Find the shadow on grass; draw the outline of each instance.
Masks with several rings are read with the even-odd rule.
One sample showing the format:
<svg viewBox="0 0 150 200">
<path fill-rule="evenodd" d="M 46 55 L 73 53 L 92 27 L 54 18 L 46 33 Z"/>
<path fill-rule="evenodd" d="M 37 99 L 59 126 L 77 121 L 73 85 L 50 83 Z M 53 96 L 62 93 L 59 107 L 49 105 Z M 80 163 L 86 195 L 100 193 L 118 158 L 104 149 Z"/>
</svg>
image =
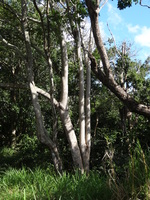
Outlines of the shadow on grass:
<svg viewBox="0 0 150 200">
<path fill-rule="evenodd" d="M 51 165 L 51 155 L 49 151 L 49 150 L 39 143 L 38 142 L 34 148 L 32 147 L 34 146 L 29 146 L 25 148 L 23 147 L 18 147 L 14 149 L 10 148 L 4 147 L 0 149 L 0 169 L 6 169 L 10 167 L 18 169 L 23 167 L 22 166 L 31 168 L 32 169 L 36 168 L 38 166 L 42 168 L 45 168 Z"/>
</svg>

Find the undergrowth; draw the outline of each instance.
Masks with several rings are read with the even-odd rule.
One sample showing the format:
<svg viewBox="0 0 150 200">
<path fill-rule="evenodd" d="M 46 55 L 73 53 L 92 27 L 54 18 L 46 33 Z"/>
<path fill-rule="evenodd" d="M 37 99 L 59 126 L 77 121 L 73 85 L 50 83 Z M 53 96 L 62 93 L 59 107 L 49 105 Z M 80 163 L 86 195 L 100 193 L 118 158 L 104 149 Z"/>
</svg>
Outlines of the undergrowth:
<svg viewBox="0 0 150 200">
<path fill-rule="evenodd" d="M 44 169 L 36 168 L 33 172 L 31 169 L 27 169 L 23 168 L 19 170 L 11 168 L 4 172 L 1 171 L 0 180 L 0 200 L 27 200 L 31 199 L 38 200 L 48 200 L 52 199 L 55 200 L 61 199 L 66 200 L 70 199 L 71 200 L 97 200 L 101 199 L 106 200 L 111 199 L 111 191 L 108 186 L 105 178 L 98 175 L 98 173 L 91 173 L 89 176 L 83 175 L 77 172 L 74 174 L 69 174 L 65 173 L 62 175 L 57 175 L 52 173 L 50 169 Z"/>
<path fill-rule="evenodd" d="M 144 152 L 138 140 L 135 145 L 129 149 L 129 159 L 125 166 L 122 167 L 122 172 L 113 159 L 107 159 L 107 167 L 105 171 L 103 170 L 91 171 L 88 176 L 85 174 L 81 175 L 78 171 L 70 173 L 64 172 L 63 175 L 56 175 L 53 166 L 47 160 L 47 154 L 49 157 L 49 152 L 46 152 L 43 148 L 40 152 L 38 144 L 34 139 L 31 143 L 34 148 L 26 148 L 26 142 L 24 142 L 20 149 L 2 148 L 0 152 L 0 200 L 150 200 L 150 152 L 148 151 Z M 44 150 L 44 155 L 40 153 Z"/>
</svg>

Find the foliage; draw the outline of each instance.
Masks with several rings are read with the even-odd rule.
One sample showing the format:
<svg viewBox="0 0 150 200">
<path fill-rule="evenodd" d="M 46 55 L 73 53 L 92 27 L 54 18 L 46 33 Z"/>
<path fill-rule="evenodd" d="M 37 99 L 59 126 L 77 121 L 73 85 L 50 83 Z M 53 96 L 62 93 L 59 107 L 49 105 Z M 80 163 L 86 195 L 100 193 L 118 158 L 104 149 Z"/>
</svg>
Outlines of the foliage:
<svg viewBox="0 0 150 200">
<path fill-rule="evenodd" d="M 135 199 L 139 198 L 140 199 L 149 199 L 149 194 L 148 190 L 149 186 L 149 181 L 148 181 L 150 176 L 149 171 L 149 166 L 147 165 L 148 159 L 147 155 L 145 155 L 141 146 L 139 140 L 137 140 L 134 148 L 133 146 L 133 149 L 131 145 L 130 154 L 129 166 L 127 172 L 127 176 L 125 180 L 126 190 L 128 190 L 131 197 L 131 198 Z"/>
<path fill-rule="evenodd" d="M 9 146 L 16 145 L 12 143 L 14 139 L 13 131 L 15 131 L 15 142 L 17 142 L 17 140 L 21 134 L 22 133 L 26 134 L 29 133 L 32 135 L 35 131 L 34 119 L 32 105 L 31 107 L 30 101 L 31 103 L 30 97 L 28 92 L 24 93 L 23 91 L 11 90 L 4 90 L 0 89 L 0 95 L 1 93 L 0 102 L 0 113 L 1 111 L 0 122 L 1 126 L 0 127 L 0 138 L 1 138 L 0 142 L 0 146 Z"/>
<path fill-rule="evenodd" d="M 5 147 L 1 148 L 0 153 L 0 168 L 6 169 L 10 167 L 19 168 L 20 168 L 23 166 L 27 166 L 31 168 L 36 168 L 34 167 L 40 166 L 44 168 L 47 167 L 51 166 L 51 159 L 49 150 L 39 142 L 36 136 L 30 136 L 26 134 L 25 135 L 21 135 L 20 138 L 17 143 L 15 148 L 11 148 Z"/>
<path fill-rule="evenodd" d="M 118 7 L 120 10 L 124 9 L 128 7 L 131 7 L 133 2 L 136 4 L 138 3 L 138 0 L 118 0 Z"/>
</svg>

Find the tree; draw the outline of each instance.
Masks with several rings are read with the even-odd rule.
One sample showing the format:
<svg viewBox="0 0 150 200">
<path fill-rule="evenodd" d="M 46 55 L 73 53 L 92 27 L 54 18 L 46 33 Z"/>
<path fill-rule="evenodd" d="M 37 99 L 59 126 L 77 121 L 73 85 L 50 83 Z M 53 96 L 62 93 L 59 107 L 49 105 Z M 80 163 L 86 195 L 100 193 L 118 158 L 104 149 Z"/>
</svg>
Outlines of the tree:
<svg viewBox="0 0 150 200">
<path fill-rule="evenodd" d="M 25 87 L 27 86 L 30 89 L 35 116 L 37 129 L 37 138 L 51 150 L 53 161 L 56 171 L 62 173 L 62 161 L 59 152 L 59 144 L 57 139 L 58 133 L 58 119 L 60 118 L 66 134 L 70 148 L 75 169 L 78 168 L 83 172 L 89 172 L 90 148 L 90 110 L 88 110 L 87 117 L 87 122 L 85 126 L 84 95 L 84 81 L 83 58 L 81 51 L 80 17 L 77 17 L 79 13 L 78 9 L 82 7 L 80 0 L 76 9 L 74 21 L 72 23 L 76 26 L 74 30 L 77 34 L 74 38 L 76 46 L 76 62 L 79 67 L 80 81 L 80 99 L 79 109 L 80 111 L 80 145 L 78 144 L 78 140 L 70 116 L 68 101 L 68 52 L 67 43 L 65 36 L 67 32 L 68 20 L 65 15 L 66 11 L 69 13 L 74 5 L 68 1 L 68 7 L 63 3 L 45 1 L 41 2 L 22 0 L 20 4 L 16 6 L 16 3 L 12 1 L 4 1 L 0 3 L 2 11 L 1 15 L 3 19 L 6 9 L 10 15 L 17 18 L 16 35 L 20 40 L 16 42 L 10 40 L 14 35 L 14 31 L 11 37 L 5 38 L 4 34 L 0 34 L 1 43 L 4 47 L 5 45 L 10 52 L 10 48 L 15 54 L 15 56 L 21 59 L 23 64 L 26 68 L 26 79 L 28 79 L 28 84 L 24 83 Z M 52 127 L 52 133 L 49 133 L 46 129 L 41 107 L 39 94 L 48 99 L 48 102 L 51 106 L 52 118 L 53 122 Z M 59 70 L 53 63 L 53 52 L 52 48 L 54 44 L 55 46 L 60 53 L 61 61 L 61 75 L 60 77 Z M 37 73 L 41 70 L 44 74 L 46 69 L 50 72 L 48 76 L 46 72 L 46 77 L 44 81 L 50 92 L 45 91 L 45 85 L 38 81 L 41 77 Z M 56 89 L 56 85 L 54 81 L 56 77 L 62 81 L 61 90 L 59 85 L 60 81 L 56 81 L 59 86 L 58 92 Z M 88 82 L 88 93 L 87 97 L 88 101 L 88 109 L 90 109 L 89 104 L 89 91 L 90 85 Z M 11 20 L 10 27 L 14 28 L 14 24 Z M 55 37 L 57 42 L 51 39 Z M 86 57 L 86 62 L 89 68 L 88 62 Z M 6 19 L 5 23 L 8 23 L 7 17 Z M 40 70 L 36 68 L 40 65 Z M 12 87 L 10 83 L 8 87 Z M 61 94 L 59 97 L 59 90 Z M 1 27 L 5 30 L 4 26 Z M 61 100 L 55 100 L 59 98 Z M 4 86 L 5 84 L 0 84 Z M 39 88 L 37 85 L 38 82 Z"/>
<path fill-rule="evenodd" d="M 95 58 L 91 55 L 89 53 L 89 58 L 90 56 L 92 70 L 98 79 L 108 88 L 127 106 L 130 111 L 137 113 L 144 116 L 148 118 L 150 118 L 150 111 L 149 107 L 143 104 L 141 104 L 133 98 L 116 82 L 112 73 L 109 61 L 108 56 L 101 37 L 98 21 L 99 9 L 99 5 L 100 1 L 94 1 L 86 0 L 86 4 L 88 8 L 88 11 L 90 16 L 93 33 L 95 41 L 99 54 L 100 54 L 103 65 L 103 70 L 100 69 L 97 65 Z"/>
<path fill-rule="evenodd" d="M 91 24 L 96 45 L 103 65 L 103 69 L 99 68 L 96 60 L 88 46 L 83 39 L 81 31 L 82 20 L 87 14 L 87 10 L 83 1 L 68 0 L 64 1 L 38 1 L 23 0 L 20 5 L 13 1 L 4 1 L 0 2 L 1 27 L 4 31 L 0 33 L 0 43 L 5 53 L 2 62 L 14 52 L 15 59 L 11 60 L 16 66 L 16 59 L 20 60 L 22 73 L 17 75 L 21 77 L 13 84 L 11 83 L 1 82 L 1 87 L 18 88 L 25 88 L 30 90 L 35 115 L 37 130 L 37 138 L 50 149 L 55 167 L 56 171 L 62 173 L 63 164 L 59 150 L 59 130 L 65 132 L 72 156 L 73 166 L 79 169 L 88 173 L 89 169 L 91 145 L 90 108 L 90 64 L 89 60 L 90 58 L 92 70 L 98 79 L 126 105 L 130 111 L 140 114 L 149 118 L 150 112 L 148 105 L 138 103 L 139 99 L 133 99 L 132 95 L 127 92 L 124 87 L 118 84 L 123 84 L 122 79 L 115 80 L 118 76 L 113 74 L 107 53 L 102 41 L 98 25 L 99 5 L 99 1 L 95 1 L 85 0 L 91 20 Z M 52 116 L 48 116 L 51 120 L 47 120 L 48 114 L 44 115 L 42 101 L 45 100 L 48 105 L 46 109 L 49 107 L 49 112 Z M 74 104 L 74 99 L 79 102 L 78 106 Z M 75 117 L 71 115 L 73 110 L 75 110 Z M 122 60 L 118 59 L 118 68 Z M 67 40 L 67 36 L 71 37 L 71 41 Z M 85 74 L 84 65 L 88 71 Z M 79 88 L 79 94 L 75 93 Z M 72 96 L 69 94 L 70 90 L 73 94 Z M 87 80 L 85 88 L 85 78 Z M 69 74 L 71 71 L 76 73 Z M 23 83 L 19 84 L 22 79 Z M 59 128 L 60 124 L 61 119 L 61 128 Z M 11 64 L 6 62 L 8 66 Z M 11 35 L 9 30 L 12 30 Z M 76 110 L 78 107 L 79 113 Z M 71 83 L 74 85 L 67 85 Z"/>
<path fill-rule="evenodd" d="M 81 13 L 80 8 L 81 10 L 82 6 L 81 2 L 79 1 L 72 3 L 71 1 L 67 0 L 66 2 L 69 22 L 72 32 L 74 38 L 76 50 L 76 55 L 79 68 L 79 117 L 80 135 L 80 139 L 79 139 L 82 158 L 84 168 L 87 173 L 89 172 L 90 151 L 91 146 L 91 142 L 90 113 L 90 88 L 91 90 L 90 78 L 91 74 L 90 69 L 89 60 L 85 51 L 83 51 L 84 57 L 84 62 L 87 69 L 87 73 L 86 92 L 86 98 L 85 100 L 84 87 L 84 68 L 82 51 L 82 47 L 83 43 L 81 31 L 80 24 L 82 20 L 82 16 L 84 9 Z M 77 11 L 77 15 L 75 19 L 73 21 L 71 14 L 71 10 L 73 10 L 74 9 L 75 14 Z M 85 106 L 86 108 L 86 113 L 85 110 Z"/>
</svg>

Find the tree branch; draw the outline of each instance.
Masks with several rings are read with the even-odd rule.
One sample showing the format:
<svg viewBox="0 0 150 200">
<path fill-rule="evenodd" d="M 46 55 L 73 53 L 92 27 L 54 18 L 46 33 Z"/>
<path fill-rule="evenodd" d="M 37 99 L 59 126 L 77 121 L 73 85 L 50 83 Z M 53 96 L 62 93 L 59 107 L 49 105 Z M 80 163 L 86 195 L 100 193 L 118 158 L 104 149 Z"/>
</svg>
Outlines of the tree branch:
<svg viewBox="0 0 150 200">
<path fill-rule="evenodd" d="M 26 59 L 26 58 L 19 49 L 18 47 L 10 43 L 6 40 L 0 35 L 0 41 L 6 46 L 14 50 L 21 58 Z"/>
<path fill-rule="evenodd" d="M 18 19 L 20 23 L 21 19 L 21 15 L 16 12 L 17 11 L 13 9 L 10 5 L 3 1 L 4 2 L 0 2 L 0 4 L 2 4 L 4 9 L 5 9 L 10 12 L 10 13 L 14 15 L 14 17 Z"/>
<path fill-rule="evenodd" d="M 6 83 L 0 83 L 0 88 L 11 89 L 22 89 L 29 90 L 29 85 L 27 83 L 23 84 Z M 49 100 L 51 99 L 51 97 L 49 93 L 42 89 L 36 86 L 35 87 L 35 88 L 38 94 L 39 94 L 45 97 Z M 53 103 L 54 101 L 54 104 L 57 108 L 60 107 L 60 103 L 54 98 Z"/>
<path fill-rule="evenodd" d="M 107 26 L 110 33 L 112 37 L 114 44 L 116 50 L 119 56 L 122 57 L 120 53 L 117 48 L 116 44 L 115 39 L 109 27 L 108 23 L 107 22 Z"/>
<path fill-rule="evenodd" d="M 95 64 L 96 62 L 92 58 L 91 62 L 91 66 L 92 70 L 97 78 L 112 92 L 127 106 L 130 111 L 137 113 L 146 117 L 150 119 L 150 108 L 142 104 L 140 104 L 133 98 L 119 85 L 117 83 L 115 80 L 111 70 L 109 61 L 107 53 L 102 40 L 100 31 L 99 27 L 98 14 L 93 10 L 93 6 L 91 2 L 91 0 L 86 0 L 86 4 L 88 8 L 88 11 L 90 16 L 93 33 L 96 45 L 102 60 L 105 76 L 102 72 Z M 93 68 L 92 66 L 93 64 Z"/>
<path fill-rule="evenodd" d="M 100 10 L 103 8 L 108 1 L 109 0 L 104 0 L 104 3 L 103 1 L 101 6 L 100 4 Z"/>
<path fill-rule="evenodd" d="M 49 93 L 40 88 L 36 86 L 35 87 L 37 92 L 48 99 L 51 100 L 51 97 Z M 56 107 L 58 108 L 60 104 L 59 103 L 55 98 L 53 98 L 53 102 Z"/>
<path fill-rule="evenodd" d="M 42 22 L 37 19 L 30 17 L 28 17 L 28 21 L 29 20 L 36 23 L 41 24 L 41 23 Z"/>
<path fill-rule="evenodd" d="M 144 7 L 150 8 L 150 6 L 146 5 L 147 4 L 142 4 L 142 0 L 140 0 L 140 5 Z"/>
</svg>

